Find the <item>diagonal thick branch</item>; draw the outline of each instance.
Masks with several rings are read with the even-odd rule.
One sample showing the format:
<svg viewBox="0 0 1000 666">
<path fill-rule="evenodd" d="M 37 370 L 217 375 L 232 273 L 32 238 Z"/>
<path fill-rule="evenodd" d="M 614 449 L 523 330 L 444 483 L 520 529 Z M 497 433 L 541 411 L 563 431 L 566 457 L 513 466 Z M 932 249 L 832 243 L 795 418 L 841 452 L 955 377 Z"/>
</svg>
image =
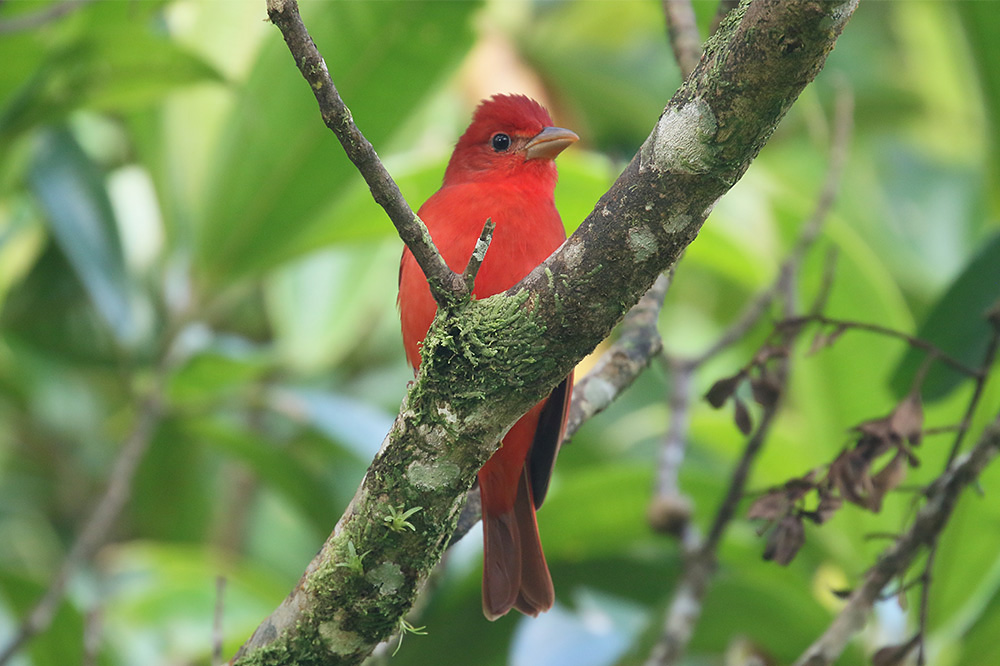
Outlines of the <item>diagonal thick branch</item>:
<svg viewBox="0 0 1000 666">
<path fill-rule="evenodd" d="M 595 347 L 694 238 L 716 201 L 740 178 L 805 85 L 816 76 L 855 7 L 856 0 L 837 2 L 758 0 L 745 3 L 723 23 L 694 72 L 669 103 L 637 155 L 576 232 L 556 253 L 507 293 L 481 300 L 454 300 L 441 306 L 424 344 L 422 367 L 381 449 L 336 528 L 290 595 L 240 650 L 239 663 L 302 663 L 357 664 L 395 629 L 445 547 L 475 474 L 496 448 L 500 434 L 568 374 L 575 364 Z M 271 2 L 270 17 L 280 27 L 296 8 L 293 1 Z M 414 529 L 395 530 L 392 517 L 420 507 L 408 520 Z M 307 56 L 295 50 L 302 40 L 286 40 L 297 61 Z"/>
</svg>

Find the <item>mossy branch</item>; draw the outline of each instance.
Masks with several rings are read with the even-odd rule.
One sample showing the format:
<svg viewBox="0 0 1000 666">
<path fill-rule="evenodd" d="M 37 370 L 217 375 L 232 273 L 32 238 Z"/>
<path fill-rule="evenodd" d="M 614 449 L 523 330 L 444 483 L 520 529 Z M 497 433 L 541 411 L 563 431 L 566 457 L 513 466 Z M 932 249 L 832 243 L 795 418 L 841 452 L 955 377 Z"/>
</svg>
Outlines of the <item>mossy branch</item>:
<svg viewBox="0 0 1000 666">
<path fill-rule="evenodd" d="M 508 293 L 477 301 L 454 301 L 441 307 L 423 348 L 423 365 L 390 431 L 348 509 L 289 597 L 266 619 L 237 655 L 239 664 L 357 664 L 393 632 L 446 545 L 475 474 L 496 448 L 499 435 L 570 372 L 579 359 L 591 351 L 692 241 L 717 200 L 740 178 L 805 85 L 818 73 L 858 1 L 753 0 L 733 12 L 709 43 L 697 68 L 670 101 L 638 154 L 572 237 L 557 252 Z M 270 0 L 270 17 L 281 28 L 286 12 L 298 12 L 293 1 Z M 406 519 L 414 529 L 391 530 L 389 506 L 397 513 L 422 506 Z M 364 552 L 363 566 L 337 566 L 343 562 L 354 562 Z M 297 61 L 296 41 L 285 38 Z"/>
</svg>

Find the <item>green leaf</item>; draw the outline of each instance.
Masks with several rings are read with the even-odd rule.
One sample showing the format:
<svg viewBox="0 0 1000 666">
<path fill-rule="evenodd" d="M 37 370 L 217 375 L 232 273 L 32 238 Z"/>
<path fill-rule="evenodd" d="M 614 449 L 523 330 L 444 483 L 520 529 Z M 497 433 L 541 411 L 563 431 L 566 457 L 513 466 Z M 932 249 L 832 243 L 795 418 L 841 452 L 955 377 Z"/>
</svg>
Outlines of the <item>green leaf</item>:
<svg viewBox="0 0 1000 666">
<path fill-rule="evenodd" d="M 298 241 L 321 221 L 330 224 L 322 214 L 344 189 L 361 179 L 330 131 L 324 126 L 314 98 L 276 30 L 268 40 L 233 111 L 210 173 L 198 231 L 198 270 L 209 283 L 227 282 L 268 268 L 302 250 Z M 380 149 L 472 43 L 469 18 L 479 3 L 408 2 L 404 3 L 322 3 L 306 6 L 304 19 L 323 55 L 338 89 L 367 138 Z"/>
<path fill-rule="evenodd" d="M 33 208 L 26 201 L 30 198 L 26 195 L 18 197 L 13 201 L 6 219 L 0 219 L 0 306 L 2 306 L 7 292 L 25 277 L 39 257 L 44 247 L 45 235 L 41 225 L 33 213 Z"/>
<path fill-rule="evenodd" d="M 369 336 L 383 314 L 391 311 L 396 290 L 400 251 L 396 242 L 334 248 L 316 253 L 282 267 L 268 278 L 265 284 L 266 304 L 275 333 L 276 347 L 288 366 L 305 372 L 319 373 L 337 364 Z"/>
<path fill-rule="evenodd" d="M 218 600 L 218 576 L 226 578 L 221 600 L 224 611 L 224 654 L 231 656 L 257 625 L 287 594 L 290 581 L 257 562 L 224 558 L 210 545 L 182 545 L 134 541 L 104 548 L 102 552 L 102 570 L 109 584 L 102 604 L 103 634 L 121 656 L 113 664 L 164 663 L 210 663 L 214 609 Z M 78 659 L 61 663 L 80 663 Z"/>
<path fill-rule="evenodd" d="M 344 492 L 352 488 L 353 479 L 342 487 L 336 487 L 326 482 L 331 470 L 355 472 L 355 468 L 329 447 L 321 448 L 305 437 L 287 442 L 278 442 L 250 430 L 242 424 L 229 422 L 223 419 L 201 421 L 191 424 L 191 429 L 198 437 L 229 457 L 246 465 L 270 488 L 285 498 L 308 520 L 316 535 L 325 535 L 334 523 L 342 505 L 349 499 Z M 337 496 L 336 491 L 342 492 L 343 498 Z M 357 472 L 360 478 L 360 463 Z"/>
<path fill-rule="evenodd" d="M 0 59 L 6 63 L 20 63 L 15 69 L 22 75 L 14 82 L 9 75 L 0 76 L 0 91 L 8 90 L 10 96 L 0 109 L 0 143 L 15 134 L 40 125 L 63 120 L 70 111 L 78 108 L 123 111 L 147 107 L 178 87 L 202 81 L 222 81 L 221 75 L 207 63 L 170 40 L 159 30 L 156 6 L 111 2 L 93 4 L 82 9 L 65 25 L 29 38 L 17 35 L 11 43 L 0 39 Z"/>
<path fill-rule="evenodd" d="M 205 404 L 245 396 L 249 388 L 274 367 L 274 360 L 267 351 L 256 347 L 247 340 L 236 336 L 214 335 L 201 330 L 189 329 L 187 336 L 193 346 L 204 342 L 205 346 L 192 356 L 170 376 L 166 393 L 171 402 L 187 405 Z M 209 337 L 203 340 L 195 340 L 203 333 Z"/>
<path fill-rule="evenodd" d="M 654 537 L 645 520 L 645 511 L 649 498 L 653 472 L 646 466 L 619 464 L 604 464 L 600 469 L 576 470 L 571 475 L 557 476 L 551 493 L 538 514 L 539 529 L 544 536 L 545 551 L 551 561 L 587 559 L 612 556 L 637 543 L 647 542 Z"/>
<path fill-rule="evenodd" d="M 88 158 L 67 128 L 44 131 L 39 138 L 38 150 L 29 174 L 30 185 L 46 214 L 46 218 L 54 240 L 69 262 L 86 291 L 93 305 L 121 345 L 132 346 L 137 342 L 141 333 L 133 302 L 133 287 L 127 274 L 117 225 L 99 168 Z"/>
<path fill-rule="evenodd" d="M 988 308 L 1000 299 L 1000 233 L 989 240 L 934 305 L 916 333 L 916 337 L 931 343 L 950 355 L 971 367 L 977 367 L 981 362 L 992 331 L 984 316 Z M 928 400 L 943 397 L 968 377 L 938 362 L 931 367 L 923 386 L 923 397 Z M 893 388 L 900 397 L 909 391 L 911 383 L 927 356 L 924 352 L 911 348 L 905 354 L 894 373 L 892 381 Z"/>
<path fill-rule="evenodd" d="M 971 53 L 979 77 L 982 90 L 982 98 L 989 124 L 991 169 L 993 173 L 992 183 L 1000 174 L 1000 25 L 996 20 L 995 7 L 991 3 L 975 2 L 961 2 L 950 5 L 958 11 L 965 32 L 966 42 Z M 1000 207 L 1000 196 L 996 187 L 988 189 L 992 194 L 994 210 Z"/>
<path fill-rule="evenodd" d="M 135 490 L 128 507 L 129 522 L 140 528 L 143 538 L 168 540 L 178 542 L 196 542 L 204 537 L 213 517 L 212 510 L 218 500 L 217 487 L 213 485 L 219 475 L 217 467 L 213 467 L 202 442 L 191 435 L 179 420 L 167 420 L 159 425 L 148 450 L 137 471 L 134 486 Z"/>
<path fill-rule="evenodd" d="M 34 264 L 25 279 L 11 289 L 0 313 L 0 321 L 7 335 L 14 337 L 18 344 L 46 354 L 62 356 L 72 362 L 91 362 L 106 363 L 120 358 L 114 338 L 104 320 L 91 304 L 88 295 L 62 252 L 50 243 Z"/>
<path fill-rule="evenodd" d="M 1000 643 L 996 639 L 1000 629 L 1000 595 L 994 595 L 992 599 L 985 607 L 969 630 L 958 641 L 963 655 L 967 655 L 968 662 L 987 663 L 1000 663 Z"/>
</svg>

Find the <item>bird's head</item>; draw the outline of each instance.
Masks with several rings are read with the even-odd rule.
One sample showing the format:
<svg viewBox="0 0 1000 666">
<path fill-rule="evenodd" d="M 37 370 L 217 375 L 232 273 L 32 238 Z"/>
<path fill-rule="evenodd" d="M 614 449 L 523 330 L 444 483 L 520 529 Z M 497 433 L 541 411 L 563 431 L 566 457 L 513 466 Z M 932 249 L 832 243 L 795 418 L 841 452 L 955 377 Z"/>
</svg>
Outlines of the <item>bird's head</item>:
<svg viewBox="0 0 1000 666">
<path fill-rule="evenodd" d="M 495 95 L 478 106 L 470 125 L 457 143 L 445 174 L 445 184 L 454 184 L 462 182 L 485 181 L 515 177 L 538 178 L 540 183 L 555 185 L 556 176 L 554 158 L 567 147 L 579 139 L 575 132 L 554 126 L 549 113 L 538 103 L 524 95 Z"/>
</svg>

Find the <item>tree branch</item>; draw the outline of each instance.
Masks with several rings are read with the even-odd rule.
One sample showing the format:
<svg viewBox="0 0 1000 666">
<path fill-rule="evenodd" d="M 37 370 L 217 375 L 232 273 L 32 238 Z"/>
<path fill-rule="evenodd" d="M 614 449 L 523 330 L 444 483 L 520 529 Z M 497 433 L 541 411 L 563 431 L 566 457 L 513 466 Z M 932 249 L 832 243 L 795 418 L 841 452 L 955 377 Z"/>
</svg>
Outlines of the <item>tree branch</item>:
<svg viewBox="0 0 1000 666">
<path fill-rule="evenodd" d="M 35 29 L 71 13 L 81 8 L 94 0 L 62 0 L 37 11 L 23 14 L 0 20 L 0 35 L 16 33 Z"/>
<path fill-rule="evenodd" d="M 450 269 L 436 248 L 424 224 L 408 205 L 391 176 L 380 161 L 373 147 L 354 123 L 351 113 L 337 91 L 326 64 L 303 23 L 295 0 L 267 0 L 268 19 L 278 27 L 300 71 L 309 84 L 318 103 L 322 118 L 329 129 L 334 132 L 348 156 L 368 185 L 374 199 L 385 211 L 427 278 L 430 290 L 439 307 L 447 305 L 451 299 L 467 298 L 471 292 L 462 277 Z"/>
<path fill-rule="evenodd" d="M 576 363 L 594 348 L 693 239 L 715 202 L 739 179 L 804 86 L 816 76 L 857 2 L 758 0 L 743 5 L 725 21 L 694 72 L 670 101 L 639 153 L 573 236 L 537 269 L 509 291 L 486 299 L 447 303 L 441 307 L 424 343 L 420 370 L 391 429 L 348 509 L 289 597 L 256 631 L 238 654 L 241 663 L 304 663 L 357 664 L 394 630 L 445 547 L 477 471 L 495 450 L 501 434 L 570 372 Z M 270 10 L 276 24 L 295 3 L 271 1 Z M 393 529 L 396 516 L 420 508 L 408 518 L 414 529 Z M 313 48 L 307 37 L 286 40 L 299 62 L 301 43 Z M 317 55 L 308 69 L 325 69 Z"/>
<path fill-rule="evenodd" d="M 669 41 L 682 75 L 685 79 L 695 68 L 701 56 L 701 41 L 691 0 L 662 0 L 664 14 L 666 19 Z"/>
<path fill-rule="evenodd" d="M 904 573 L 923 548 L 933 544 L 947 524 L 962 491 L 975 481 L 1000 450 L 1000 416 L 984 432 L 972 450 L 960 458 L 956 464 L 933 483 L 926 493 L 927 501 L 918 513 L 913 525 L 894 545 L 883 552 L 874 566 L 868 571 L 862 584 L 854 590 L 844 607 L 824 634 L 795 662 L 795 666 L 823 666 L 834 663 L 849 641 L 864 625 L 875 601 L 879 599 L 883 589 L 890 581 Z"/>
<path fill-rule="evenodd" d="M 608 407 L 620 393 L 627 389 L 662 349 L 662 342 L 657 327 L 658 316 L 666 293 L 670 284 L 670 278 L 662 273 L 655 281 L 653 286 L 628 313 L 622 323 L 621 335 L 602 355 L 593 368 L 575 384 L 573 398 L 568 417 L 565 435 L 567 439 L 575 433 L 584 422 Z"/>
</svg>

